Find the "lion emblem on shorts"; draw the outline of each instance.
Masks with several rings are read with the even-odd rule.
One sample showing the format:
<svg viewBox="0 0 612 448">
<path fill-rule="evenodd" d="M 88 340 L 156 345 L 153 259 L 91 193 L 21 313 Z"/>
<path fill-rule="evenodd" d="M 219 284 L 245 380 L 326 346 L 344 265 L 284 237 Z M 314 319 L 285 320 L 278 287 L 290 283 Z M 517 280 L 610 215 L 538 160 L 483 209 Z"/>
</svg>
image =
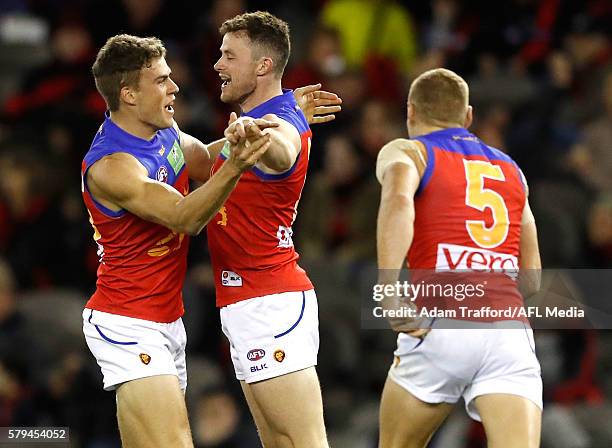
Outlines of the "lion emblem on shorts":
<svg viewBox="0 0 612 448">
<path fill-rule="evenodd" d="M 145 353 L 141 353 L 139 356 L 143 364 L 147 365 L 149 364 L 151 360 L 151 356 Z"/>
<path fill-rule="evenodd" d="M 282 350 L 279 349 L 275 351 L 273 355 L 274 355 L 275 360 L 280 363 L 284 361 L 285 357 L 285 352 Z"/>
</svg>

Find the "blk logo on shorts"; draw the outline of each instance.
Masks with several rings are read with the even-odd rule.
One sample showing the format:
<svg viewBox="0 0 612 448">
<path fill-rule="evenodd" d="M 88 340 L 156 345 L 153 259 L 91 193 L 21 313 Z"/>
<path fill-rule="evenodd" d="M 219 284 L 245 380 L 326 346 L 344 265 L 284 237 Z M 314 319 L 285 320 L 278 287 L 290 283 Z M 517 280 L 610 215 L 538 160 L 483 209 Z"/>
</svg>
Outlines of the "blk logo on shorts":
<svg viewBox="0 0 612 448">
<path fill-rule="evenodd" d="M 150 363 L 151 359 L 150 355 L 149 355 L 145 353 L 141 353 L 139 356 L 142 363 L 146 365 L 147 365 Z"/>
<path fill-rule="evenodd" d="M 279 349 L 274 352 L 274 359 L 278 362 L 280 363 L 284 361 L 285 357 L 286 356 L 284 351 Z"/>
<path fill-rule="evenodd" d="M 248 360 L 253 362 L 257 361 L 261 359 L 265 356 L 265 350 L 261 349 L 251 349 L 247 354 L 247 358 Z"/>
<path fill-rule="evenodd" d="M 256 366 L 251 366 L 250 369 L 251 373 L 255 373 L 259 371 L 261 371 L 268 368 L 266 363 L 263 363 L 263 364 Z"/>
</svg>

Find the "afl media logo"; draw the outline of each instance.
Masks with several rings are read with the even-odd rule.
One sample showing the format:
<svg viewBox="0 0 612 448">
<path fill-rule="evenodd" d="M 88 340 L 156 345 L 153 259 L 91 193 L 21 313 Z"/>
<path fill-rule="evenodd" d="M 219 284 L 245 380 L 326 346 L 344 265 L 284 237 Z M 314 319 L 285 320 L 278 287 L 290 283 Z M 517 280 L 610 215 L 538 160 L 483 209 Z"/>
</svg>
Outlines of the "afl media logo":
<svg viewBox="0 0 612 448">
<path fill-rule="evenodd" d="M 265 350 L 261 349 L 251 349 L 247 354 L 247 358 L 248 360 L 253 362 L 257 361 L 261 359 L 265 356 Z"/>
<path fill-rule="evenodd" d="M 166 183 L 168 178 L 168 169 L 163 165 L 161 166 L 160 166 L 156 174 L 156 178 L 159 182 L 163 182 Z"/>
</svg>

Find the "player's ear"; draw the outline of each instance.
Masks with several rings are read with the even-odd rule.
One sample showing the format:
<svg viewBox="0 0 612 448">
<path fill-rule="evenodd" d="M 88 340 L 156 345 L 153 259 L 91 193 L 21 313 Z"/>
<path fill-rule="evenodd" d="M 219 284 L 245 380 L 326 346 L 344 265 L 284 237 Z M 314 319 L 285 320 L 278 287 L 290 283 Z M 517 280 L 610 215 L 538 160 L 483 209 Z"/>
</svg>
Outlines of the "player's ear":
<svg viewBox="0 0 612 448">
<path fill-rule="evenodd" d="M 257 68 L 256 74 L 259 76 L 263 76 L 269 73 L 273 70 L 273 62 L 271 58 L 263 57 L 260 61 Z"/>
<path fill-rule="evenodd" d="M 407 108 L 407 115 L 408 121 L 413 121 L 415 117 L 415 108 L 413 104 L 409 102 Z"/>
<path fill-rule="evenodd" d="M 468 129 L 471 125 L 473 120 L 473 110 L 472 106 L 468 106 L 464 126 L 464 128 Z"/>
<path fill-rule="evenodd" d="M 127 103 L 128 105 L 132 105 L 132 106 L 136 104 L 136 90 L 133 88 L 129 86 L 123 86 L 120 91 L 120 98 L 121 102 Z"/>
</svg>

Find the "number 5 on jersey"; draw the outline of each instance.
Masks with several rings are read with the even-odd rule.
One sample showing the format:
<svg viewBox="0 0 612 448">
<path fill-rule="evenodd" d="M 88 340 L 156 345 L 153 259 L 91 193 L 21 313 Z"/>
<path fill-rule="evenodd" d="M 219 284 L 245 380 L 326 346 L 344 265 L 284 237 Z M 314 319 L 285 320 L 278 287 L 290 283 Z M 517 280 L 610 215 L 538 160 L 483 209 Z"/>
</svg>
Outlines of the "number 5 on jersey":
<svg viewBox="0 0 612 448">
<path fill-rule="evenodd" d="M 485 188 L 484 183 L 485 178 L 500 181 L 506 180 L 501 167 L 485 161 L 475 160 L 463 160 L 467 182 L 466 189 L 466 205 L 483 213 L 487 208 L 492 212 L 493 222 L 491 226 L 487 226 L 485 220 L 466 220 L 467 231 L 474 243 L 483 248 L 489 249 L 499 246 L 506 240 L 509 229 L 509 213 L 503 197 L 495 191 L 489 188 Z"/>
</svg>

